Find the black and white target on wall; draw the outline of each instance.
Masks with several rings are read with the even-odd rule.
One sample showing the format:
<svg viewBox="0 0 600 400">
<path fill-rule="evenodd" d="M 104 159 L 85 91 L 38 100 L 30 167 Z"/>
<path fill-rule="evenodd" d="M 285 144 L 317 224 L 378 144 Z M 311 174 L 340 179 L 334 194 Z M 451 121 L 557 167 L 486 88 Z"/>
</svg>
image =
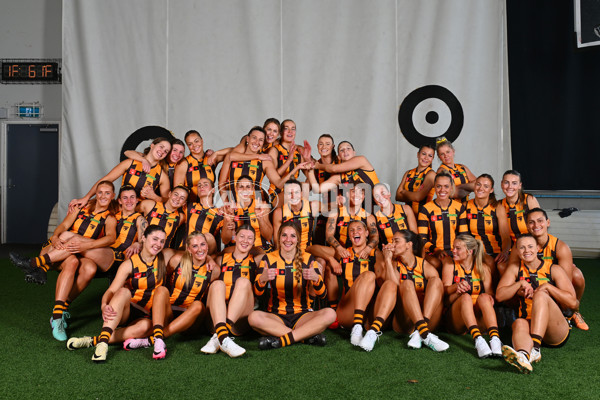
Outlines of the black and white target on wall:
<svg viewBox="0 0 600 400">
<path fill-rule="evenodd" d="M 460 136 L 464 121 L 464 116 L 461 104 L 457 97 L 447 88 L 436 85 L 428 85 L 416 89 L 406 96 L 399 109 L 398 120 L 401 133 L 412 145 L 418 148 L 425 144 L 434 145 L 437 137 L 444 136 L 453 143 Z"/>
</svg>

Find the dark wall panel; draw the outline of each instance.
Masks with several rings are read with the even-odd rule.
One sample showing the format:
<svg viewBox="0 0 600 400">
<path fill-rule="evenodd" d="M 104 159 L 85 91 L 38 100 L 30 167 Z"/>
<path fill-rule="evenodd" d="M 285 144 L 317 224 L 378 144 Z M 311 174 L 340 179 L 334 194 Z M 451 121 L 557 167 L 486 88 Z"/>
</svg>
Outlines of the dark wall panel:
<svg viewBox="0 0 600 400">
<path fill-rule="evenodd" d="M 577 50 L 574 29 L 574 10 L 572 1 L 558 0 L 539 0 L 535 1 L 507 0 L 508 46 L 512 155 L 514 168 L 522 173 L 527 188 L 543 190 L 600 190 L 600 93 L 600 45 Z"/>
</svg>

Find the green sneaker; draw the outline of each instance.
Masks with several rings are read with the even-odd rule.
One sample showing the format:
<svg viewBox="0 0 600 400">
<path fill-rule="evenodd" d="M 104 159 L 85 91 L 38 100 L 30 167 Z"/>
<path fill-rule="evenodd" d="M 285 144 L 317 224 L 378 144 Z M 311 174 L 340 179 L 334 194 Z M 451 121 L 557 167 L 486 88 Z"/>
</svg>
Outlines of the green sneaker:
<svg viewBox="0 0 600 400">
<path fill-rule="evenodd" d="M 51 318 L 50 322 L 52 329 L 52 333 L 54 338 L 59 341 L 67 341 L 66 326 L 64 319 L 59 319 L 55 320 Z"/>
</svg>

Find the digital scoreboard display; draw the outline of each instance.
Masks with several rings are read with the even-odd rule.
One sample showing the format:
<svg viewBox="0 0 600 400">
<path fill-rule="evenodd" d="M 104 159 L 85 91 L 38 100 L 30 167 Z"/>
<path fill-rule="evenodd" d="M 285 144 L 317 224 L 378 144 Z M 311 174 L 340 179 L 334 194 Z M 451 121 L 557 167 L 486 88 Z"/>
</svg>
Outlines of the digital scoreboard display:
<svg viewBox="0 0 600 400">
<path fill-rule="evenodd" d="M 39 84 L 43 83 L 48 84 L 60 84 L 62 79 L 61 70 L 61 64 L 60 60 L 52 59 L 38 59 L 34 60 L 12 59 L 1 59 L 2 74 L 1 81 L 2 84 L 22 84 L 24 83 Z"/>
</svg>

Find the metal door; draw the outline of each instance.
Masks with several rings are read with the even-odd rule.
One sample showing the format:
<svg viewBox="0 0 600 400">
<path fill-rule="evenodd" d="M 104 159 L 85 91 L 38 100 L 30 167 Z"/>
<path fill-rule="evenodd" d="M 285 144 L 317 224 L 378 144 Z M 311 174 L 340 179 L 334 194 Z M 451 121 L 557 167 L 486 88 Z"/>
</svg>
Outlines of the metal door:
<svg viewBox="0 0 600 400">
<path fill-rule="evenodd" d="M 6 129 L 6 175 L 4 181 L 6 185 L 5 196 L 5 235 L 2 242 L 11 243 L 42 243 L 46 241 L 48 223 L 52 210 L 58 199 L 58 160 L 59 128 L 58 124 L 9 124 Z"/>
</svg>

